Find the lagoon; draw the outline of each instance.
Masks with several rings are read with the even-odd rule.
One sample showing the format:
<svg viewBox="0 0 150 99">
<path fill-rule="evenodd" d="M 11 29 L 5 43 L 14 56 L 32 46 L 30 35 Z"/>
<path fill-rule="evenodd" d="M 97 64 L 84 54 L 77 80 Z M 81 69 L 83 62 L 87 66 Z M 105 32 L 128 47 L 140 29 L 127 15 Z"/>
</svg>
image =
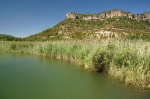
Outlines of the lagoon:
<svg viewBox="0 0 150 99">
<path fill-rule="evenodd" d="M 130 86 L 125 86 L 125 84 L 119 81 L 113 79 L 106 74 L 104 73 L 98 73 L 86 71 L 80 67 L 79 67 L 74 64 L 60 60 L 57 60 L 46 57 L 32 55 L 22 54 L 2 54 L 1 52 L 0 57 L 0 99 L 149 99 L 150 97 L 150 91 L 148 90 L 138 90 Z"/>
</svg>

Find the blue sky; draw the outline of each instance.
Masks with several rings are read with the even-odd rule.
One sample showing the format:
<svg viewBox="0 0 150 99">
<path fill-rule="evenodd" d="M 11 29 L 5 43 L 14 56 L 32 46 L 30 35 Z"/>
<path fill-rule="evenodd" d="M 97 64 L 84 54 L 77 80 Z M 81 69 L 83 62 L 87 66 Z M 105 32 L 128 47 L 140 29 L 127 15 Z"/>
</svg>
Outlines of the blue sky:
<svg viewBox="0 0 150 99">
<path fill-rule="evenodd" d="M 0 0 L 0 34 L 7 34 L 19 37 L 24 37 L 38 33 L 48 28 L 52 27 L 61 21 L 65 19 L 65 15 L 67 12 L 86 13 L 98 13 L 104 11 L 115 9 L 118 9 L 134 13 L 134 14 L 148 12 L 146 11 L 150 11 L 150 0 Z"/>
</svg>

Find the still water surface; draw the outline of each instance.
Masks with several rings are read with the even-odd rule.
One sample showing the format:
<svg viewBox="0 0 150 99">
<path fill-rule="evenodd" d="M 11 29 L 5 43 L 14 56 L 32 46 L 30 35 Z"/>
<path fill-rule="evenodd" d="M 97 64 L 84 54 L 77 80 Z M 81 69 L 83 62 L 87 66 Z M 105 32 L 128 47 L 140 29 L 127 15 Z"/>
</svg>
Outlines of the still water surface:
<svg viewBox="0 0 150 99">
<path fill-rule="evenodd" d="M 0 99 L 150 99 L 150 91 L 146 90 L 140 91 L 142 90 L 138 90 L 138 91 L 133 88 L 129 87 L 125 87 L 122 83 L 114 80 L 108 77 L 107 74 L 96 73 L 92 73 L 84 70 L 70 63 L 58 60 L 56 60 L 44 57 L 27 55 L 4 54 L 0 54 Z"/>
</svg>

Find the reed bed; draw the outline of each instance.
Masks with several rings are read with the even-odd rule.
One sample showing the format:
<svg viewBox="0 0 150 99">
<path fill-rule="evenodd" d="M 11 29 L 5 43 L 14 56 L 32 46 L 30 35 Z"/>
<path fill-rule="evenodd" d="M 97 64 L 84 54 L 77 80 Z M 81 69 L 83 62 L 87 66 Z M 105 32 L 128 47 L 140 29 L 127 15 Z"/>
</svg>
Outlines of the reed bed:
<svg viewBox="0 0 150 99">
<path fill-rule="evenodd" d="M 118 79 L 127 83 L 127 84 L 131 84 L 138 87 L 145 88 L 150 88 L 150 42 L 144 41 L 138 40 L 140 41 L 128 40 L 78 40 L 67 40 L 69 41 L 64 41 L 44 42 L 10 42 L 0 41 L 0 52 L 10 52 L 29 53 L 43 55 L 56 58 L 59 59 L 68 60 L 73 62 L 89 70 L 99 72 L 103 72 L 103 71 L 107 72 L 112 76 Z"/>
</svg>

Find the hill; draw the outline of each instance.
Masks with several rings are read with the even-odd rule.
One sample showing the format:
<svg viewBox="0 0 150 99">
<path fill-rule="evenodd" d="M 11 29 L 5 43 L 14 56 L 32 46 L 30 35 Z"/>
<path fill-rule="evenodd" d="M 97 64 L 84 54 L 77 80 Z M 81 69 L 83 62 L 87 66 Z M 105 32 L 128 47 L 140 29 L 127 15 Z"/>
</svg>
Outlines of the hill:
<svg viewBox="0 0 150 99">
<path fill-rule="evenodd" d="M 25 39 L 21 38 L 20 38 L 12 36 L 13 35 L 0 34 L 0 41 L 21 41 Z"/>
<path fill-rule="evenodd" d="M 56 40 L 65 39 L 93 39 L 98 38 L 96 39 L 109 38 L 122 38 L 139 39 L 150 40 L 150 12 L 148 12 L 141 14 L 132 14 L 129 12 L 125 12 L 121 10 L 110 10 L 112 11 L 107 11 L 97 14 L 84 14 L 70 13 L 66 14 L 66 19 L 59 23 L 55 26 L 52 28 L 47 29 L 37 34 L 30 36 L 26 38 L 27 40 L 36 41 Z"/>
</svg>

